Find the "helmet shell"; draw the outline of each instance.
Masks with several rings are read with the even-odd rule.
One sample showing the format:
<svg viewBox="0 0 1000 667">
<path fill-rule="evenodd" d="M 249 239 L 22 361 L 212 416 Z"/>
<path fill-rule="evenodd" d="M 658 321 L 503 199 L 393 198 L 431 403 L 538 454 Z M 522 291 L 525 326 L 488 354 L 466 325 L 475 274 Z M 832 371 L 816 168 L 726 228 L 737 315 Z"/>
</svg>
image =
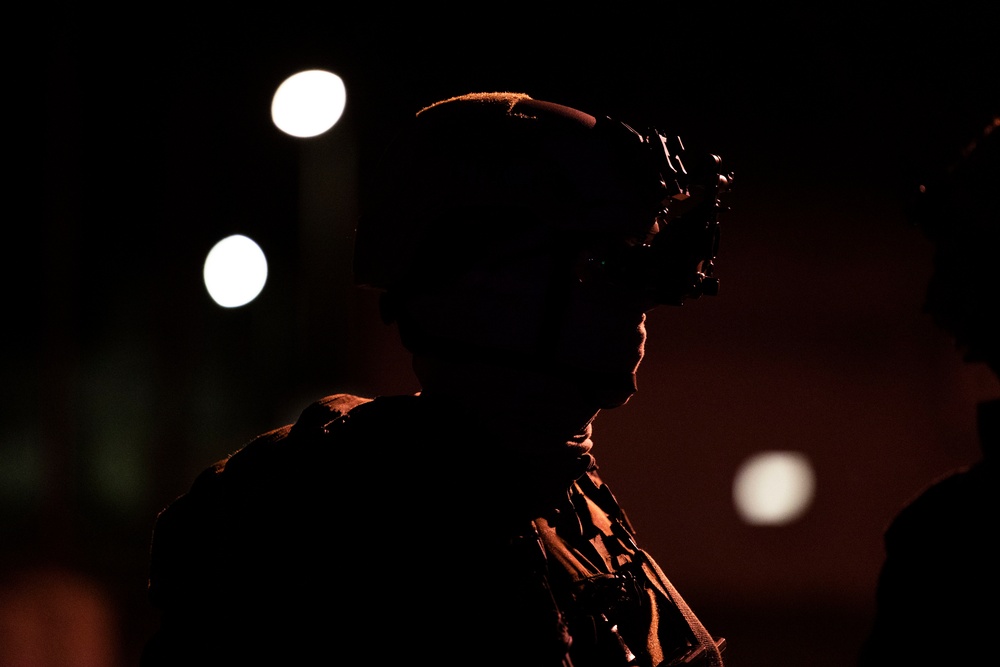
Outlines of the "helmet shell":
<svg viewBox="0 0 1000 667">
<path fill-rule="evenodd" d="M 353 271 L 356 284 L 386 290 L 445 280 L 471 263 L 490 260 L 498 255 L 530 252 L 567 236 L 639 235 L 655 216 L 664 195 L 664 185 L 642 137 L 626 126 L 563 105 L 537 100 L 523 93 L 473 93 L 443 100 L 420 110 L 388 148 L 379 165 L 372 195 L 356 229 Z"/>
</svg>

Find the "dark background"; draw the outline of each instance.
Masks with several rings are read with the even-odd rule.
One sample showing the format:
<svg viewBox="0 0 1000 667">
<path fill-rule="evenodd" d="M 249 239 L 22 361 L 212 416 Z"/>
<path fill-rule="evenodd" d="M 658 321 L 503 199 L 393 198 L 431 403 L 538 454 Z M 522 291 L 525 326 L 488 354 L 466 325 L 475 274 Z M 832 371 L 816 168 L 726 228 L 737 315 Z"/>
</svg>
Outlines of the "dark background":
<svg viewBox="0 0 1000 667">
<path fill-rule="evenodd" d="M 406 359 L 376 315 L 374 296 L 350 287 L 350 246 L 372 167 L 398 124 L 428 102 L 471 91 L 510 90 L 682 134 L 695 147 L 718 152 L 737 175 L 717 265 L 722 294 L 653 312 L 637 396 L 596 420 L 595 455 L 646 545 L 712 631 L 728 638 L 730 667 L 850 665 L 871 618 L 883 529 L 898 508 L 930 480 L 979 456 L 973 422 L 976 401 L 997 395 L 986 370 L 966 365 L 920 310 L 931 248 L 902 216 L 911 180 L 982 125 L 997 102 L 995 15 L 955 3 L 880 15 L 844 6 L 758 11 L 659 3 L 654 10 L 619 5 L 549 11 L 513 5 L 350 19 L 315 13 L 300 21 L 250 17 L 78 15 L 58 13 L 23 27 L 6 92 L 11 152 L 3 276 L 6 348 L 0 394 L 0 642 L 12 653 L 40 638 L 31 664 L 132 665 L 154 620 L 144 598 L 146 551 L 155 513 L 187 488 L 196 473 L 264 430 L 292 421 L 309 401 L 337 390 L 373 394 L 417 390 Z M 730 503 L 732 477 L 745 457 L 764 449 L 794 449 L 810 455 L 818 477 L 813 510 L 792 526 L 763 528 L 741 525 Z M 328 69 L 344 77 L 349 98 L 342 122 L 318 139 L 283 136 L 269 121 L 270 97 L 284 78 L 308 67 Z M 234 232 L 259 241 L 271 262 L 268 282 L 259 300 L 234 311 L 214 307 L 201 283 L 201 261 L 214 242 Z M 362 507 L 356 521 L 379 521 L 379 511 Z"/>
</svg>

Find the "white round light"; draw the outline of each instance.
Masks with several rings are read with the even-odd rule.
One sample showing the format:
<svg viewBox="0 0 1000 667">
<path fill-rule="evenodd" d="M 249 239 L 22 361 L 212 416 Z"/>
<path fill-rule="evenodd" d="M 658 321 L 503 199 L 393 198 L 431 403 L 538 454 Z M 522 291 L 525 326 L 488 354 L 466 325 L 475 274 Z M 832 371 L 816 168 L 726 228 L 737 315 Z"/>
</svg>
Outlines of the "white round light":
<svg viewBox="0 0 1000 667">
<path fill-rule="evenodd" d="M 788 451 L 764 451 L 749 457 L 740 467 L 733 484 L 733 498 L 736 510 L 745 522 L 752 525 L 780 525 L 787 524 L 801 517 L 811 504 L 815 491 L 815 475 L 807 457 L 800 452 Z"/>
<path fill-rule="evenodd" d="M 336 74 L 323 70 L 307 70 L 292 75 L 279 85 L 272 99 L 271 112 L 272 120 L 278 128 L 289 135 L 302 138 L 318 136 L 331 128 L 340 118 L 346 106 L 346 90 L 343 80 Z"/>
<path fill-rule="evenodd" d="M 264 287 L 267 277 L 267 261 L 261 248 L 251 239 L 243 235 L 236 234 L 223 239 L 214 246 L 207 255 L 203 269 L 203 277 L 206 288 L 213 300 L 221 306 L 229 308 L 245 305 L 258 296 Z"/>
</svg>

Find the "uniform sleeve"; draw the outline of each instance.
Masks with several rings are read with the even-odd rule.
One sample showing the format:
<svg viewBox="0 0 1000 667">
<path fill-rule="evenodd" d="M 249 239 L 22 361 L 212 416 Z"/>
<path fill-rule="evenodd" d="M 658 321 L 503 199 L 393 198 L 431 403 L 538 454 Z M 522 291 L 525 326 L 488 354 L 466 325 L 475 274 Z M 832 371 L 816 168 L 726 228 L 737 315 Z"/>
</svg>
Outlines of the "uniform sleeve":
<svg viewBox="0 0 1000 667">
<path fill-rule="evenodd" d="M 268 644 L 276 637 L 292 638 L 307 631 L 325 616 L 314 614 L 313 577 L 331 567 L 325 522 L 331 506 L 336 506 L 336 488 L 329 475 L 336 458 L 336 439 L 327 436 L 325 425 L 342 418 L 353 407 L 368 400 L 348 395 L 332 395 L 305 408 L 297 422 L 260 435 L 231 455 L 202 471 L 188 490 L 159 513 L 154 526 L 150 548 L 148 598 L 160 617 L 159 626 L 144 650 L 142 667 L 190 664 L 195 656 L 234 662 L 288 649 Z"/>
</svg>

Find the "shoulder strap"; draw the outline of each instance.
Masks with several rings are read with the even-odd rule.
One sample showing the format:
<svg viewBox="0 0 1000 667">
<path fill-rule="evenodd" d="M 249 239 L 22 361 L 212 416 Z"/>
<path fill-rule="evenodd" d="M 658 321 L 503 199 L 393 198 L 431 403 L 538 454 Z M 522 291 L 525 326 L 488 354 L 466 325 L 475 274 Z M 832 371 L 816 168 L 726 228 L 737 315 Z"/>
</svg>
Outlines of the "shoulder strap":
<svg viewBox="0 0 1000 667">
<path fill-rule="evenodd" d="M 610 489 L 593 469 L 575 483 L 589 501 L 590 513 L 589 520 L 598 528 L 609 527 L 614 537 L 621 541 L 632 555 L 633 562 L 640 566 L 649 583 L 676 608 L 686 625 L 689 644 L 688 651 L 662 664 L 667 665 L 697 665 L 707 667 L 723 667 L 721 653 L 725 646 L 725 639 L 714 639 L 694 613 L 652 557 L 635 542 L 635 531 Z"/>
</svg>

